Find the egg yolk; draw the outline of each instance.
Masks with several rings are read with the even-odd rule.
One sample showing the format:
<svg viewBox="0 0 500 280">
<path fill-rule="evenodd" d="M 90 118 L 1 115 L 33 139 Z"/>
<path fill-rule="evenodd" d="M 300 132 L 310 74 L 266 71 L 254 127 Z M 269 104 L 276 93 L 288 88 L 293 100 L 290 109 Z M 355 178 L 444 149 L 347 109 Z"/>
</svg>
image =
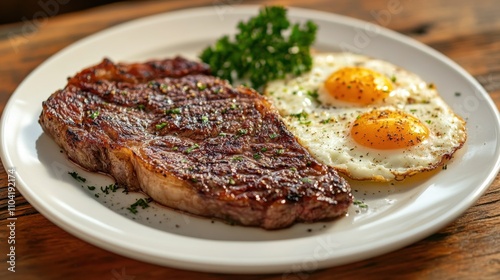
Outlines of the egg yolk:
<svg viewBox="0 0 500 280">
<path fill-rule="evenodd" d="M 389 93 L 393 90 L 393 84 L 386 76 L 372 70 L 360 67 L 345 67 L 331 74 L 324 83 L 325 88 L 331 96 L 338 100 L 363 105 L 368 105 L 382 100 L 387 97 Z"/>
<path fill-rule="evenodd" d="M 351 137 L 358 143 L 364 146 L 377 149 L 395 149 L 409 147 L 418 144 L 428 137 L 429 133 L 429 129 L 420 120 L 413 116 L 403 112 L 399 111 L 381 110 L 374 110 L 358 117 L 355 121 L 351 129 Z"/>
</svg>

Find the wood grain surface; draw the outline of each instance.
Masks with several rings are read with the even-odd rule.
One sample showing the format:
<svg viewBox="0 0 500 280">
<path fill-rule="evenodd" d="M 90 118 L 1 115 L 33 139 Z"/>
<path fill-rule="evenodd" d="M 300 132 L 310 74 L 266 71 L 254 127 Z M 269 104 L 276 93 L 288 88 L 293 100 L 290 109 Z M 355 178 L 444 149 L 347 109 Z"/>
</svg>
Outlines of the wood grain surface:
<svg viewBox="0 0 500 280">
<path fill-rule="evenodd" d="M 500 279 L 500 180 L 498 176 L 483 196 L 459 218 L 436 233 L 416 243 L 391 253 L 354 263 L 308 273 L 260 275 L 231 275 L 188 271 L 148 264 L 114 254 L 89 244 L 69 234 L 49 221 L 35 209 L 18 193 L 16 197 L 16 273 L 7 271 L 8 250 L 7 191 L 8 179 L 7 172 L 2 165 L 0 169 L 0 252 L 2 263 L 0 267 L 0 279 L 203 279 Z M 70 44 L 93 33 L 129 20 L 153 14 L 199 6 L 210 6 L 227 9 L 239 4 L 280 4 L 331 12 L 373 22 L 416 39 L 445 54 L 464 68 L 481 83 L 499 108 L 500 101 L 500 3 L 496 0 L 448 0 L 424 1 L 398 0 L 354 1 L 350 0 L 270 1 L 208 0 L 180 1 L 130 1 L 112 4 L 74 13 L 59 15 L 49 18 L 38 15 L 32 23 L 26 21 L 14 24 L 0 25 L 0 112 L 2 112 L 9 97 L 28 74 L 49 57 Z M 51 11 L 41 9 L 47 16 Z"/>
</svg>

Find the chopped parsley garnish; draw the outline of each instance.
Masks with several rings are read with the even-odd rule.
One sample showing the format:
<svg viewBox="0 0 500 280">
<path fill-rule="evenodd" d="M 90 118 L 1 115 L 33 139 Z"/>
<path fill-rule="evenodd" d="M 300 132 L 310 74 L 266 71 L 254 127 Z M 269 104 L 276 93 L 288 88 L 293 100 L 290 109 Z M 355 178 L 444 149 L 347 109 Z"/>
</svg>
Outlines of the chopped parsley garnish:
<svg viewBox="0 0 500 280">
<path fill-rule="evenodd" d="M 168 85 L 164 84 L 161 84 L 160 87 L 161 92 L 166 93 L 169 89 Z"/>
<path fill-rule="evenodd" d="M 109 185 L 100 187 L 101 191 L 106 194 L 109 194 L 109 191 L 114 192 L 118 189 L 118 184 L 114 183 Z M 69 172 L 67 173 L 77 181 L 83 183 L 84 183 L 88 180 L 79 175 L 77 172 Z M 96 186 L 92 185 L 88 185 L 86 186 L 89 190 L 94 191 L 96 188 Z M 96 195 L 96 197 L 99 197 L 99 195 Z M 82 184 L 82 188 L 84 187 Z"/>
<path fill-rule="evenodd" d="M 93 119 L 92 120 L 96 119 L 99 115 L 99 111 L 94 111 L 89 113 L 89 118 Z"/>
<path fill-rule="evenodd" d="M 221 92 L 222 90 L 222 88 L 221 87 L 217 87 L 215 88 L 211 91 L 215 94 L 217 94 Z"/>
<path fill-rule="evenodd" d="M 355 200 L 353 203 L 354 205 L 359 207 L 360 208 L 368 208 L 368 205 L 363 202 L 359 200 Z"/>
<path fill-rule="evenodd" d="M 309 21 L 302 25 L 297 23 L 292 25 L 287 18 L 287 9 L 281 6 L 269 6 L 261 9 L 258 15 L 251 18 L 246 22 L 240 22 L 237 27 L 239 32 L 232 38 L 226 35 L 221 38 L 212 46 L 207 47 L 200 55 L 201 60 L 208 64 L 215 75 L 232 82 L 236 80 L 249 80 L 249 86 L 259 89 L 269 81 L 283 78 L 288 74 L 298 75 L 310 70 L 312 66 L 312 58 L 310 52 L 310 48 L 316 37 L 317 25 Z"/>
<path fill-rule="evenodd" d="M 109 194 L 109 191 L 108 186 L 103 187 L 101 186 L 100 188 L 103 193 L 108 194 Z"/>
<path fill-rule="evenodd" d="M 112 192 L 116 192 L 117 188 L 118 190 L 118 185 L 116 184 L 112 184 L 102 187 L 100 187 L 101 191 L 106 194 L 109 194 L 110 190 Z"/>
<path fill-rule="evenodd" d="M 305 112 L 303 111 L 297 114 L 291 114 L 291 116 L 296 118 L 298 119 L 300 124 L 304 124 L 307 125 L 311 123 L 311 121 L 306 119 L 308 118 L 308 114 Z"/>
<path fill-rule="evenodd" d="M 397 80 L 397 79 L 395 75 L 394 75 L 392 77 L 391 75 L 391 80 L 394 84 Z"/>
<path fill-rule="evenodd" d="M 273 133 L 268 136 L 272 139 L 273 139 L 277 138 L 279 135 L 280 134 L 274 133 Z"/>
<path fill-rule="evenodd" d="M 278 149 L 277 151 L 276 149 L 276 154 L 280 155 L 284 153 L 286 151 L 283 149 Z"/>
<path fill-rule="evenodd" d="M 322 120 L 319 122 L 322 124 L 327 124 L 331 122 L 332 121 L 334 121 L 330 118 Z"/>
<path fill-rule="evenodd" d="M 137 109 L 140 110 L 145 110 L 145 105 L 141 104 L 139 104 L 138 106 L 137 104 Z"/>
<path fill-rule="evenodd" d="M 190 153 L 194 150 L 199 148 L 200 146 L 198 144 L 194 144 L 185 151 L 186 153 Z"/>
<path fill-rule="evenodd" d="M 235 180 L 231 178 L 229 180 L 229 184 L 234 185 L 235 184 Z"/>
<path fill-rule="evenodd" d="M 319 94 L 317 90 L 313 90 L 315 91 L 307 91 L 306 94 L 314 100 L 314 101 L 319 102 L 318 97 L 319 99 Z"/>
<path fill-rule="evenodd" d="M 248 132 L 248 130 L 246 129 L 238 129 L 237 134 L 240 135 L 246 135 Z"/>
<path fill-rule="evenodd" d="M 235 156 L 231 159 L 234 161 L 238 161 L 238 162 L 243 160 L 243 156 Z"/>
<path fill-rule="evenodd" d="M 164 122 L 156 125 L 156 129 L 159 130 L 163 128 L 168 124 Z"/>
<path fill-rule="evenodd" d="M 169 109 L 165 111 L 165 114 L 179 114 L 181 113 L 181 109 L 179 108 L 171 108 L 173 109 Z"/>
<path fill-rule="evenodd" d="M 259 153 L 255 153 L 254 155 L 253 153 L 253 158 L 257 160 L 261 159 L 262 157 L 263 156 Z"/>
<path fill-rule="evenodd" d="M 202 123 L 208 123 L 209 121 L 208 117 L 206 116 L 202 116 L 201 121 L 202 119 Z"/>
<path fill-rule="evenodd" d="M 128 210 L 134 214 L 136 214 L 138 212 L 137 207 L 142 207 L 142 209 L 148 208 L 149 206 L 148 201 L 142 198 L 141 198 L 131 205 L 126 209 Z"/>
<path fill-rule="evenodd" d="M 203 90 L 207 88 L 207 85 L 200 82 L 197 83 L 197 87 L 199 90 Z"/>
<path fill-rule="evenodd" d="M 263 149 L 262 147 L 260 151 L 262 152 L 266 152 L 268 149 L 265 147 L 263 147 Z"/>
<path fill-rule="evenodd" d="M 73 177 L 76 181 L 80 182 L 84 183 L 82 182 L 86 182 L 86 179 L 82 177 L 76 172 L 68 172 L 69 176 L 70 174 L 72 178 Z"/>
<path fill-rule="evenodd" d="M 305 178 L 301 178 L 301 181 L 305 183 L 312 183 L 312 180 L 310 178 L 304 177 Z"/>
</svg>

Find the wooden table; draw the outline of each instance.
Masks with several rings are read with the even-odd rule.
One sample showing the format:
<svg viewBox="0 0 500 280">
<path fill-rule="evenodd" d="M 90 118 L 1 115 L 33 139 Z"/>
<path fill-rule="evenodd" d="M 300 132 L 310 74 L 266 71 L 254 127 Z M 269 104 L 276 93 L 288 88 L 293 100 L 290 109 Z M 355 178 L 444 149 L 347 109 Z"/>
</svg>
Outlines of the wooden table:
<svg viewBox="0 0 500 280">
<path fill-rule="evenodd" d="M 133 1 L 108 5 L 84 11 L 47 18 L 55 9 L 36 14 L 34 23 L 25 22 L 0 26 L 0 112 L 20 82 L 35 68 L 50 56 L 77 40 L 102 29 L 142 16 L 196 6 L 216 5 L 220 8 L 229 8 L 240 3 L 247 4 L 277 3 L 332 12 L 376 23 L 416 39 L 440 51 L 461 65 L 485 87 L 498 107 L 500 107 L 500 8 L 497 0 L 459 0 L 420 1 L 402 0 L 358 1 L 346 0 L 339 1 L 317 0 L 303 1 L 267 1 L 213 0 L 180 1 Z M 500 179 L 498 176 L 486 193 L 458 219 L 438 232 L 423 240 L 400 250 L 363 261 L 306 274 L 300 274 L 288 279 L 367 279 L 378 278 L 417 279 L 500 279 Z M 16 198 L 16 212 L 18 219 L 16 231 L 16 273 L 7 271 L 6 259 L 7 221 L 7 172 L 0 167 L 1 220 L 0 225 L 1 262 L 0 279 L 235 279 L 234 275 L 200 273 L 152 265 L 117 255 L 91 245 L 67 233 L 49 221 L 18 194 Z M 283 279 L 281 274 L 271 275 L 238 275 L 238 279 Z"/>
</svg>

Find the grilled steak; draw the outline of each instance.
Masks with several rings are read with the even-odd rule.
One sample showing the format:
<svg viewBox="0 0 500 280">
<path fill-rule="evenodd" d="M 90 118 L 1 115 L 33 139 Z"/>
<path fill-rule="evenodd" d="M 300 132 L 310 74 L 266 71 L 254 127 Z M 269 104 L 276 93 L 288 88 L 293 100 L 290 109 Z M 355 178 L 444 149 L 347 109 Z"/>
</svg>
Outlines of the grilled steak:
<svg viewBox="0 0 500 280">
<path fill-rule="evenodd" d="M 161 204 L 199 215 L 218 218 L 239 224 L 274 229 L 286 227 L 296 222 L 311 222 L 338 217 L 345 214 L 352 200 L 349 186 L 334 170 L 318 162 L 301 146 L 287 129 L 268 101 L 253 90 L 245 87 L 234 88 L 225 81 L 209 75 L 209 70 L 206 65 L 178 58 L 135 64 L 116 64 L 106 59 L 102 63 L 84 70 L 68 80 L 67 86 L 51 95 L 44 103 L 39 121 L 44 130 L 62 147 L 70 159 L 87 169 L 110 174 L 121 185 L 133 191 L 142 191 Z"/>
</svg>

